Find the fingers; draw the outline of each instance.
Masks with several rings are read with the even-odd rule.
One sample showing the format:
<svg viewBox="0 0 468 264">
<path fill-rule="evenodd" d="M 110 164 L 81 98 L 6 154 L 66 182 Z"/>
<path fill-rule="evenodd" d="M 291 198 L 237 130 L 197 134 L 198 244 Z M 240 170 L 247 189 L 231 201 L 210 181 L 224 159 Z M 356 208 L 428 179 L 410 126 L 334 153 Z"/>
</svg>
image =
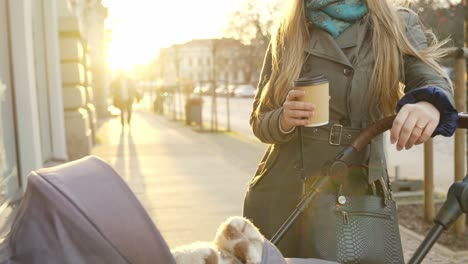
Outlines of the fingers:
<svg viewBox="0 0 468 264">
<path fill-rule="evenodd" d="M 430 139 L 430 138 L 437 127 L 438 123 L 434 121 L 432 121 L 425 127 L 423 132 L 421 136 L 415 143 L 415 145 L 418 145 L 423 143 Z"/>
<path fill-rule="evenodd" d="M 409 112 L 406 107 L 403 107 L 397 115 L 394 121 L 393 122 L 392 129 L 391 127 L 390 134 L 391 144 L 394 144 L 399 138 L 399 134 L 400 136 L 401 129 L 405 123 L 406 120 L 409 114 Z"/>
<path fill-rule="evenodd" d="M 410 105 L 405 105 L 400 111 L 394 120 L 391 132 L 391 143 L 397 145 L 397 150 L 400 150 L 404 148 L 409 149 L 415 145 L 423 143 L 429 139 L 436 128 L 438 124 L 440 115 L 437 109 L 429 103 L 422 102 Z"/>
<path fill-rule="evenodd" d="M 297 126 L 303 126 L 309 124 L 308 118 L 313 116 L 315 113 L 315 107 L 313 104 L 299 101 L 301 97 L 305 96 L 305 92 L 301 90 L 290 90 L 287 96 L 286 100 L 283 105 L 283 110 L 282 123 L 285 128 L 291 128 Z"/>
<path fill-rule="evenodd" d="M 304 118 L 312 117 L 315 113 L 314 111 L 308 111 L 294 110 L 286 109 L 286 107 L 283 111 L 284 115 L 288 117 L 301 119 Z"/>
<path fill-rule="evenodd" d="M 400 130 L 400 132 L 397 143 L 396 142 L 397 148 L 397 150 L 402 150 L 411 136 L 413 132 L 415 125 L 418 120 L 415 116 L 409 115 L 408 116 Z"/>
<path fill-rule="evenodd" d="M 283 111 L 283 118 L 284 122 L 287 127 L 308 125 L 309 121 L 308 118 L 313 116 L 314 115 L 314 111 L 295 110 L 284 106 Z"/>
<path fill-rule="evenodd" d="M 314 105 L 310 103 L 302 102 L 300 100 L 305 94 L 305 92 L 301 90 L 290 90 L 288 94 L 285 102 L 283 106 L 285 108 L 299 110 L 314 110 L 315 106 Z"/>
<path fill-rule="evenodd" d="M 305 91 L 301 90 L 290 90 L 288 93 L 286 100 L 287 101 L 292 101 L 297 100 L 305 95 Z"/>
<path fill-rule="evenodd" d="M 417 121 L 411 132 L 410 136 L 405 145 L 405 149 L 409 149 L 414 145 L 417 140 L 419 140 L 422 135 L 426 125 L 419 125 L 418 126 Z"/>
<path fill-rule="evenodd" d="M 304 110 L 311 111 L 315 110 L 315 106 L 313 104 L 304 102 L 296 101 L 287 101 L 283 104 L 283 108 L 291 110 Z"/>
</svg>

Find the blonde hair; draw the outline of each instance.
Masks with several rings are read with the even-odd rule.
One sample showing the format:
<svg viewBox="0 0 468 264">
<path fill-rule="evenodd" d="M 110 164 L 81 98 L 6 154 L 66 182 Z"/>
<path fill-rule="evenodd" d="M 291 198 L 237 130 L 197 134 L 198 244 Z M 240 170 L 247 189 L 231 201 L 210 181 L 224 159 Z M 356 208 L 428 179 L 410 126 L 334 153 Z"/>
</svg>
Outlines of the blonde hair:
<svg viewBox="0 0 468 264">
<path fill-rule="evenodd" d="M 397 8 L 385 0 L 367 0 L 369 11 L 369 23 L 371 23 L 372 43 L 372 48 L 374 56 L 374 67 L 370 82 L 372 102 L 370 106 L 375 106 L 385 115 L 390 115 L 394 113 L 396 104 L 402 95 L 402 87 L 399 81 L 403 75 L 404 55 L 412 56 L 422 61 L 434 69 L 451 83 L 447 75 L 436 61 L 446 55 L 448 50 L 441 47 L 449 40 L 439 42 L 432 32 L 427 32 L 433 41 L 426 49 L 418 50 L 412 46 L 406 35 L 406 29 L 404 24 L 397 12 Z M 304 0 L 291 0 L 288 8 L 271 40 L 272 70 L 271 75 L 264 85 L 259 104 L 255 112 L 259 114 L 261 105 L 266 105 L 272 108 L 278 107 L 285 100 L 293 81 L 298 78 L 305 58 L 304 50 L 310 38 L 310 34 L 305 13 Z"/>
</svg>

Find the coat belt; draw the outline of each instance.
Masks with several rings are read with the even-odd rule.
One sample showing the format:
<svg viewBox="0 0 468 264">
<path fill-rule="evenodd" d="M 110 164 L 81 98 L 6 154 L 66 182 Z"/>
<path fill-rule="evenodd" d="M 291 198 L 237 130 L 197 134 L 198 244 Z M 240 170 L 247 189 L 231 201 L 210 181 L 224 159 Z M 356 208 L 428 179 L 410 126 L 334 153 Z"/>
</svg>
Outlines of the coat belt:
<svg viewBox="0 0 468 264">
<path fill-rule="evenodd" d="M 332 145 L 350 145 L 362 130 L 357 128 L 346 127 L 336 123 L 318 127 L 304 127 L 303 132 L 303 138 L 325 141 Z M 369 172 L 368 181 L 370 183 L 374 182 L 382 178 L 386 179 L 387 176 L 385 154 L 382 148 L 383 142 L 383 136 L 379 135 L 371 141 L 369 145 L 370 149 L 370 157 L 368 163 Z"/>
<path fill-rule="evenodd" d="M 342 125 L 338 124 L 331 124 L 327 125 L 318 127 L 304 127 L 303 132 L 303 137 L 305 138 L 318 140 L 327 142 L 331 145 L 337 145 L 335 146 L 344 145 L 350 145 L 353 141 L 359 134 L 362 129 L 346 127 Z"/>
</svg>

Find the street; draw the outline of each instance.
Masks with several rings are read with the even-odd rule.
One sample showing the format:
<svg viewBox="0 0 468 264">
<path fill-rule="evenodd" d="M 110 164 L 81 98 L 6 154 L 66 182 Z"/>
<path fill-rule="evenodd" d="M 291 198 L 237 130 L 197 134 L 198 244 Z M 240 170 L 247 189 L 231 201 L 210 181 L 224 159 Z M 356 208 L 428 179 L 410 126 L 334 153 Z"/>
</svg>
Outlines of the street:
<svg viewBox="0 0 468 264">
<path fill-rule="evenodd" d="M 229 97 L 230 113 L 230 129 L 240 134 L 245 137 L 258 141 L 254 136 L 249 125 L 249 117 L 252 110 L 252 98 L 243 98 Z M 222 131 L 227 129 L 228 125 L 227 102 L 227 98 L 219 96 L 216 97 L 218 129 Z M 167 115 L 173 118 L 172 114 L 175 108 L 177 118 L 180 120 L 185 113 L 184 103 L 185 99 L 183 95 L 179 100 L 178 95 L 180 94 L 175 94 L 175 99 L 168 97 L 165 102 L 165 111 L 171 112 Z M 210 130 L 211 128 L 212 113 L 212 96 L 202 96 L 203 100 L 203 113 L 202 111 L 203 125 L 205 130 Z M 174 102 L 176 106 L 172 106 Z M 182 105 L 179 104 L 180 101 Z"/>
</svg>

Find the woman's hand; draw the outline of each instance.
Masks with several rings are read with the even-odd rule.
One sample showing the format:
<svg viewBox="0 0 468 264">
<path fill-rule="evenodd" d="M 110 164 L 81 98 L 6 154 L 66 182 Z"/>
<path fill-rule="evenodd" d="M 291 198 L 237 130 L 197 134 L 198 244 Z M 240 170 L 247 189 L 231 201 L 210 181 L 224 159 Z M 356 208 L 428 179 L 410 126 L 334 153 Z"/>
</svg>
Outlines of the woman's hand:
<svg viewBox="0 0 468 264">
<path fill-rule="evenodd" d="M 315 109 L 315 105 L 299 101 L 299 99 L 305 95 L 305 92 L 301 90 L 290 90 L 287 96 L 286 100 L 283 105 L 283 111 L 280 117 L 280 126 L 283 131 L 290 131 L 293 127 L 306 125 L 309 123 L 308 118 L 313 116 Z"/>
<path fill-rule="evenodd" d="M 393 144 L 397 143 L 397 150 L 400 151 L 404 147 L 409 150 L 413 145 L 417 145 L 426 142 L 431 136 L 439 123 L 440 115 L 439 111 L 430 103 L 422 101 L 414 104 L 407 104 L 403 106 L 397 115 L 393 123 L 391 131 L 391 143 Z"/>
</svg>

